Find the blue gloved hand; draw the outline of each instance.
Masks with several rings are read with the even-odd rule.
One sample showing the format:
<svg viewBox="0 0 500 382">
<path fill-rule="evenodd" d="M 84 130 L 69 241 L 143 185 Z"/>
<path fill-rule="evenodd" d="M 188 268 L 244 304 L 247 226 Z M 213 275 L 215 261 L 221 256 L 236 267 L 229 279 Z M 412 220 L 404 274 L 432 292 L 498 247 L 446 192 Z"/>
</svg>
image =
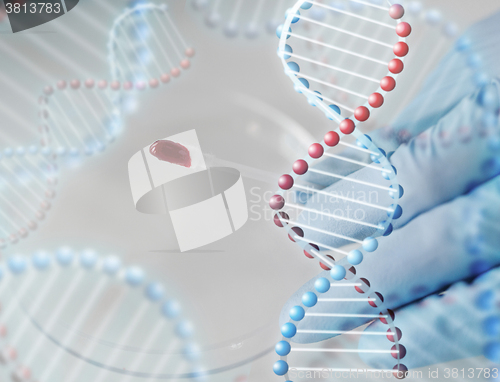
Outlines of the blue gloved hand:
<svg viewBox="0 0 500 382">
<path fill-rule="evenodd" d="M 415 138 L 402 146 L 398 140 L 386 141 L 383 132 L 372 134 L 373 139 L 381 148 L 397 149 L 389 159 L 397 169 L 399 181 L 405 191 L 400 201 L 403 211 L 402 217 L 395 222 L 393 235 L 379 239 L 379 247 L 374 253 L 364 253 L 364 260 L 357 268 L 358 274 L 368 279 L 375 288 L 384 295 L 387 306 L 392 309 L 410 304 L 455 283 L 487 271 L 500 264 L 500 129 L 498 113 L 500 106 L 500 81 L 494 79 L 485 84 L 478 78 L 461 82 L 460 77 L 471 77 L 466 65 L 455 59 L 451 61 L 458 53 L 454 51 L 448 55 L 427 83 L 436 84 L 440 78 L 445 83 L 459 83 L 460 92 L 447 92 L 438 86 L 427 87 L 396 121 L 395 127 L 408 129 Z M 355 191 L 376 199 L 377 204 L 389 206 L 392 200 L 386 191 L 378 191 L 349 182 L 339 181 L 313 173 L 307 180 L 331 194 L 344 194 Z M 483 43 L 495 29 L 500 29 L 497 16 L 473 27 L 460 42 L 484 49 L 486 73 L 498 75 L 494 60 L 499 54 Z M 308 213 L 301 216 L 301 222 L 325 230 L 360 239 L 370 236 L 374 229 L 331 219 L 315 219 L 314 214 Z M 457 358 L 463 356 L 474 356 L 486 349 L 472 344 L 450 355 L 444 347 L 436 347 L 432 357 L 417 351 L 405 363 L 410 368 Z M 304 318 L 300 324 L 306 327 L 329 331 L 352 329 L 368 321 L 364 318 L 331 318 L 314 316 Z M 381 175 L 367 169 L 355 171 L 355 167 L 346 167 L 342 174 L 375 184 L 382 184 Z M 293 306 L 300 305 L 303 292 L 312 290 L 316 278 L 310 281 L 292 296 L 283 309 L 280 320 L 281 324 L 288 321 L 288 313 Z M 338 238 L 316 232 L 306 232 L 305 238 L 337 248 L 348 243 Z M 308 343 L 320 341 L 335 335 L 299 333 L 293 338 L 293 342 Z M 412 349 L 425 344 L 417 330 L 409 328 L 405 343 L 411 343 Z M 332 199 L 316 196 L 305 205 L 310 209 L 322 210 Z M 366 210 L 365 221 L 376 224 L 385 219 L 385 211 Z M 387 364 L 378 357 L 363 357 L 372 367 L 393 366 L 394 360 L 389 353 Z M 342 303 L 342 312 L 363 313 L 363 307 L 355 303 Z M 337 199 L 332 209 L 353 210 L 360 207 Z M 335 312 L 340 304 L 317 305 L 314 312 Z M 316 168 L 325 170 L 340 164 L 331 159 L 317 163 Z M 333 288 L 321 297 L 343 297 L 343 288 Z M 371 347 L 379 339 L 366 336 L 360 346 Z M 397 312 L 396 326 L 412 326 L 412 318 L 400 320 Z M 460 319 L 462 313 L 450 306 L 447 314 Z M 418 307 L 406 307 L 404 317 L 411 317 Z M 429 109 L 422 111 L 420 106 L 424 99 Z M 328 277 L 328 273 L 324 272 L 317 277 Z M 496 272 L 491 277 L 500 277 Z"/>
</svg>

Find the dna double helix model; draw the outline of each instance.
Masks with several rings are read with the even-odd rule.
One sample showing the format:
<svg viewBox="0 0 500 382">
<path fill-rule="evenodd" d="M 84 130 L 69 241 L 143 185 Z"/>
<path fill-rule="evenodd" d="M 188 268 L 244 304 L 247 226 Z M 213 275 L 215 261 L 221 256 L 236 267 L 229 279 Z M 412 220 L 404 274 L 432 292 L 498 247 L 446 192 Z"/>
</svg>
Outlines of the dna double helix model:
<svg viewBox="0 0 500 382">
<path fill-rule="evenodd" d="M 191 0 L 192 8 L 203 15 L 203 20 L 206 25 L 211 28 L 222 28 L 224 35 L 229 38 L 234 38 L 238 36 L 243 36 L 249 39 L 254 39 L 260 36 L 263 32 L 269 34 L 274 34 L 276 27 L 279 25 L 281 17 L 289 5 L 289 1 L 285 0 L 268 1 L 264 0 Z"/>
<path fill-rule="evenodd" d="M 277 28 L 277 34 L 280 39 L 278 52 L 287 75 L 292 81 L 296 91 L 306 96 L 308 103 L 322 111 L 337 127 L 326 133 L 322 142 L 310 144 L 308 156 L 293 163 L 292 172 L 281 177 L 278 182 L 280 189 L 270 200 L 270 206 L 275 212 L 274 223 L 288 234 L 289 239 L 296 243 L 308 258 L 319 260 L 321 268 L 330 271 L 330 278 L 321 277 L 316 280 L 313 290 L 304 292 L 301 305 L 294 306 L 289 313 L 290 320 L 281 327 L 283 339 L 276 346 L 276 353 L 281 357 L 274 365 L 274 372 L 290 381 L 289 371 L 347 371 L 353 369 L 346 366 L 334 369 L 328 367 L 310 368 L 302 367 L 300 354 L 308 352 L 372 353 L 386 353 L 393 356 L 396 364 L 393 369 L 380 371 L 391 373 L 402 379 L 407 369 L 402 360 L 406 355 L 406 349 L 400 342 L 402 332 L 394 325 L 395 313 L 384 306 L 384 298 L 356 269 L 368 252 L 374 252 L 378 246 L 377 237 L 390 235 L 393 221 L 401 216 L 402 210 L 397 202 L 404 192 L 397 179 L 397 172 L 387 158 L 386 153 L 375 145 L 369 136 L 361 132 L 361 124 L 369 119 L 374 111 L 383 105 L 388 93 L 395 89 L 397 76 L 404 70 L 403 58 L 410 52 L 405 40 L 411 34 L 411 26 L 402 20 L 404 9 L 401 5 L 380 5 L 359 0 L 346 1 L 328 5 L 318 1 L 301 0 L 287 12 L 285 23 Z M 387 331 L 368 333 L 388 337 L 388 349 L 345 349 L 300 347 L 295 344 L 305 342 L 301 336 L 308 335 L 317 341 L 340 334 L 360 335 L 360 332 L 345 330 L 318 330 L 308 325 L 308 317 L 322 317 L 326 320 L 344 320 L 346 329 L 350 329 L 348 319 L 361 324 L 371 319 L 379 319 L 388 327 Z M 310 181 L 319 176 L 352 183 L 353 189 L 365 194 L 374 189 L 379 193 L 378 204 L 359 198 L 332 193 L 311 185 Z M 351 290 L 353 294 L 340 298 L 326 298 L 321 296 L 333 288 Z M 370 171 L 380 173 L 380 181 L 372 183 L 361 180 L 357 174 Z M 342 313 L 342 308 L 353 304 L 363 304 L 362 313 L 356 314 Z M 335 51 L 334 60 L 323 61 L 318 51 Z M 352 206 L 361 206 L 363 214 L 351 216 L 345 213 Z M 353 159 L 353 152 L 362 154 L 372 161 Z M 315 227 L 317 220 L 326 221 L 328 229 Z M 348 251 L 341 249 L 346 243 L 361 248 Z M 337 211 L 329 210 L 332 200 L 340 202 Z M 355 107 L 347 105 L 345 95 L 356 100 Z M 313 166 L 322 157 L 328 168 Z M 334 302 L 335 312 L 323 313 Z M 319 29 L 322 33 L 322 40 L 314 39 Z M 344 164 L 348 165 L 352 174 L 346 173 Z"/>
<path fill-rule="evenodd" d="M 100 153 L 119 136 L 123 129 L 123 115 L 134 111 L 137 98 L 141 92 L 167 84 L 190 66 L 190 60 L 195 51 L 187 45 L 168 13 L 166 6 L 140 2 L 124 11 L 115 21 L 110 33 L 108 46 L 111 79 L 107 80 L 91 78 L 58 81 L 44 88 L 38 100 L 39 107 L 38 144 L 17 148 L 7 147 L 3 149 L 0 165 L 0 186 L 2 190 L 0 198 L 0 214 L 2 218 L 0 247 L 5 248 L 28 236 L 45 218 L 53 202 L 58 181 L 58 170 L 61 165 L 74 166 L 82 162 L 84 158 Z"/>
</svg>

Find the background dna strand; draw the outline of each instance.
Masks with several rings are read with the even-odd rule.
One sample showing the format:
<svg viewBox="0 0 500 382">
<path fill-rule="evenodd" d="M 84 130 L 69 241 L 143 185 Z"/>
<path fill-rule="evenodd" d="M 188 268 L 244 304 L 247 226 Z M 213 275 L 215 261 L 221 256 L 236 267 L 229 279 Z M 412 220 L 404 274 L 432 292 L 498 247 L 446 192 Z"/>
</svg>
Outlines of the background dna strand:
<svg viewBox="0 0 500 382">
<path fill-rule="evenodd" d="M 154 89 L 160 85 L 169 83 L 171 79 L 179 77 L 182 71 L 190 67 L 190 60 L 194 55 L 194 49 L 188 45 L 169 14 L 166 5 L 159 6 L 140 1 L 134 1 L 132 7 L 115 20 L 110 36 L 108 47 L 109 56 L 108 60 L 111 70 L 111 77 L 113 82 L 117 81 L 123 84 L 125 89 L 135 86 L 139 91 L 149 87 Z M 133 111 L 136 107 L 133 96 L 126 92 L 118 99 L 126 112 Z"/>
<path fill-rule="evenodd" d="M 270 207 L 277 212 L 274 219 L 276 225 L 285 229 L 290 239 L 298 244 L 308 258 L 318 258 L 323 269 L 329 269 L 333 284 L 325 277 L 316 281 L 313 291 L 307 291 L 302 298 L 302 306 L 293 306 L 290 311 L 290 321 L 282 326 L 283 339 L 275 349 L 281 359 L 273 365 L 275 373 L 289 379 L 288 355 L 297 352 L 332 351 L 390 353 L 398 363 L 386 372 L 394 372 L 396 377 L 403 377 L 407 368 L 399 361 L 406 356 L 406 350 L 399 342 L 401 331 L 393 325 L 394 313 L 385 308 L 383 295 L 373 290 L 368 280 L 357 275 L 355 267 L 363 261 L 363 253 L 356 249 L 348 252 L 339 248 L 346 244 L 361 245 L 364 251 L 373 252 L 378 248 L 377 236 L 388 235 L 392 232 L 392 220 L 400 217 L 402 212 L 397 202 L 404 192 L 397 181 L 396 170 L 387 159 L 384 152 L 375 145 L 368 136 L 360 133 L 356 126 L 369 119 L 372 112 L 383 105 L 385 95 L 396 87 L 396 77 L 405 68 L 401 59 L 410 51 L 404 39 L 411 33 L 410 24 L 401 21 L 405 11 L 401 5 L 386 6 L 355 0 L 344 2 L 347 7 L 353 3 L 365 5 L 362 9 L 328 5 L 313 1 L 300 1 L 288 12 L 285 23 L 276 30 L 280 40 L 279 51 L 286 73 L 293 81 L 296 91 L 305 95 L 311 105 L 317 107 L 339 126 L 326 134 L 322 143 L 313 143 L 309 148 L 307 158 L 297 160 L 293 165 L 293 173 L 284 175 L 279 180 L 280 191 L 270 199 Z M 372 349 L 326 349 L 292 347 L 289 341 L 302 342 L 300 334 L 312 334 L 313 342 L 348 331 L 323 331 L 307 326 L 307 316 L 322 316 L 326 320 L 334 318 L 357 318 L 358 325 L 345 321 L 345 329 L 359 326 L 364 320 L 380 316 L 389 327 L 388 332 L 377 332 L 373 335 L 386 335 L 394 344 L 390 350 Z M 378 204 L 325 191 L 307 184 L 317 175 L 353 183 L 353 189 L 363 192 L 374 188 L 380 196 Z M 368 305 L 355 317 L 342 313 L 316 313 L 317 306 L 332 303 L 362 303 Z M 316 56 L 295 46 L 293 38 L 337 52 L 335 63 L 323 62 Z M 346 211 L 350 204 L 359 204 L 375 211 L 366 211 L 361 219 L 329 211 L 331 199 L 341 200 Z M 302 33 L 308 26 L 296 28 L 300 24 L 311 24 L 332 32 L 334 36 L 324 40 L 335 44 L 312 39 Z M 332 285 L 341 286 L 346 279 L 346 287 L 353 287 L 353 297 L 343 298 L 317 297 L 329 291 Z M 373 163 L 353 159 L 344 153 L 329 149 L 340 146 L 363 152 Z M 382 176 L 373 183 L 362 181 L 356 174 L 376 170 Z M 351 108 L 340 100 L 339 91 L 358 97 L 357 107 Z M 313 222 L 318 219 L 328 219 L 330 230 L 315 228 Z M 363 169 L 354 174 L 338 171 L 338 165 L 343 162 L 350 164 L 350 172 Z M 338 17 L 334 24 L 325 23 L 320 20 L 330 12 Z M 328 166 L 310 166 L 318 159 L 326 156 L 330 163 L 324 161 Z M 328 81 L 325 72 L 339 74 L 338 79 Z M 344 257 L 339 262 L 324 250 Z M 317 66 L 325 69 L 323 73 L 313 71 Z M 293 366 L 294 370 L 306 370 L 307 368 Z M 369 297 L 356 297 L 356 293 L 364 294 Z M 368 307 L 375 308 L 375 312 L 367 312 Z M 313 175 L 302 180 L 306 173 Z"/>
<path fill-rule="evenodd" d="M 44 151 L 35 146 L 31 146 L 27 148 L 20 148 L 16 149 L 6 148 L 0 160 L 0 236 L 0 248 L 4 248 L 28 236 L 30 231 L 35 230 L 40 222 L 44 220 L 54 198 L 58 177 L 57 167 L 55 155 Z"/>
<path fill-rule="evenodd" d="M 193 341 L 193 326 L 182 317 L 181 307 L 177 300 L 165 297 L 165 288 L 161 283 L 149 281 L 142 269 L 135 267 L 124 268 L 117 256 L 100 257 L 95 251 L 86 250 L 79 253 L 69 248 L 62 248 L 54 253 L 38 252 L 31 257 L 13 256 L 2 267 L 3 276 L 1 290 L 5 304 L 1 317 L 6 326 L 2 332 L 3 350 L 1 360 L 6 363 L 4 372 L 16 381 L 71 380 L 131 380 L 135 377 L 178 378 L 196 378 L 202 374 L 197 346 Z M 122 320 L 123 315 L 127 315 L 130 319 Z"/>
<path fill-rule="evenodd" d="M 262 33 L 273 34 L 284 12 L 291 3 L 287 0 L 277 0 L 272 2 L 263 0 L 191 0 L 192 7 L 203 14 L 204 22 L 208 27 L 213 28 L 221 27 L 226 37 L 233 38 L 240 36 L 244 36 L 250 39 L 258 38 Z"/>
<path fill-rule="evenodd" d="M 60 81 L 54 86 L 45 87 L 41 102 L 42 108 L 39 115 L 44 119 L 41 124 L 42 139 L 41 144 L 55 150 L 61 157 L 67 153 L 71 156 L 91 155 L 104 150 L 107 145 L 114 140 L 121 130 L 123 101 L 131 93 L 135 99 L 138 92 L 148 88 L 153 89 L 170 81 L 171 77 L 178 77 L 181 73 L 181 68 L 188 69 L 190 62 L 187 56 L 194 56 L 194 50 L 188 47 L 168 14 L 166 5 L 140 4 L 130 8 L 117 18 L 110 33 L 108 48 L 112 81 L 90 79 L 84 80 Z M 168 45 L 163 42 L 168 40 Z"/>
<path fill-rule="evenodd" d="M 16 243 L 36 228 L 45 217 L 52 204 L 58 179 L 58 168 L 61 164 L 74 165 L 81 163 L 83 158 L 100 153 L 119 136 L 123 128 L 125 114 L 133 111 L 138 94 L 147 89 L 154 89 L 180 75 L 182 69 L 187 69 L 190 65 L 189 57 L 194 56 L 194 50 L 187 46 L 179 31 L 168 14 L 166 6 L 141 2 L 126 10 L 116 20 L 110 33 L 108 46 L 111 80 L 85 79 L 61 80 L 52 85 L 47 85 L 38 99 L 39 111 L 38 131 L 41 139 L 34 145 L 15 148 L 9 147 L 4 148 L 0 162 L 0 179 L 2 190 L 0 201 L 0 214 L 2 221 L 0 243 L 1 248 Z"/>
</svg>

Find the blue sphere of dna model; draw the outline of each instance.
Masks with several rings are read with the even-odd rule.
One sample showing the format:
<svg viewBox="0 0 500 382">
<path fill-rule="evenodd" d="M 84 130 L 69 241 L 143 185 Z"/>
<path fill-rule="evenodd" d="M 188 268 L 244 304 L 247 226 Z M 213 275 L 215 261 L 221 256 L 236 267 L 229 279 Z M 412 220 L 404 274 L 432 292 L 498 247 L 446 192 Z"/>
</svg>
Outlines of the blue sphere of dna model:
<svg viewBox="0 0 500 382">
<path fill-rule="evenodd" d="M 382 294 L 373 290 L 368 280 L 357 275 L 355 266 L 362 262 L 364 254 L 359 248 L 348 252 L 339 248 L 346 244 L 360 245 L 365 253 L 375 251 L 378 246 L 377 237 L 390 235 L 393 221 L 401 216 L 402 210 L 397 202 L 404 192 L 397 180 L 397 172 L 387 158 L 386 153 L 375 145 L 369 136 L 360 132 L 358 126 L 370 118 L 372 112 L 383 105 L 385 95 L 396 87 L 396 77 L 404 69 L 403 58 L 410 51 L 404 39 L 411 33 L 411 25 L 401 20 L 405 9 L 400 5 L 385 6 L 359 0 L 347 0 L 330 6 L 318 1 L 301 0 L 288 10 L 285 23 L 277 28 L 276 34 L 280 39 L 278 52 L 286 72 L 292 81 L 296 91 L 306 96 L 309 103 L 320 110 L 339 127 L 327 133 L 321 143 L 313 143 L 309 148 L 307 157 L 296 161 L 290 174 L 283 175 L 278 182 L 280 189 L 270 200 L 270 207 L 275 210 L 274 223 L 285 230 L 291 240 L 299 245 L 307 257 L 319 259 L 323 269 L 330 270 L 330 278 L 317 278 L 314 289 L 303 294 L 302 306 L 294 306 L 290 312 L 290 321 L 281 328 L 283 339 L 275 349 L 281 359 L 274 364 L 274 372 L 288 380 L 290 367 L 287 356 L 296 352 L 320 351 L 316 349 L 295 348 L 289 342 L 301 333 L 335 335 L 349 332 L 341 331 L 323 333 L 312 328 L 304 328 L 304 317 L 318 315 L 325 317 L 353 317 L 343 313 L 315 313 L 315 307 L 333 302 L 365 303 L 376 311 L 353 316 L 368 319 L 377 317 L 390 327 L 387 332 L 373 334 L 386 335 L 393 345 L 387 352 L 398 361 L 393 369 L 383 372 L 393 372 L 396 377 L 403 378 L 407 368 L 399 361 L 407 355 L 404 346 L 399 343 L 402 333 L 394 324 L 394 313 L 385 307 Z M 368 202 L 351 197 L 333 194 L 308 185 L 307 177 L 317 175 L 350 182 L 362 192 L 370 188 L 386 193 L 386 205 Z M 378 219 L 378 224 L 330 212 L 328 208 L 328 198 L 340 200 L 347 205 L 359 205 L 376 212 L 367 212 L 370 220 Z M 342 162 L 355 167 L 351 170 L 376 171 L 380 173 L 380 182 L 366 182 L 344 173 L 330 171 Z M 367 298 L 330 299 L 320 297 L 334 286 L 354 287 L 355 293 L 364 294 Z M 293 45 L 297 40 L 336 51 L 335 63 L 326 63 L 318 59 L 313 50 L 300 49 L 304 45 Z M 323 41 L 315 40 L 307 35 L 312 26 L 330 31 L 333 37 Z M 360 100 L 356 109 L 345 105 L 338 98 L 339 92 L 349 93 Z M 327 171 L 310 166 L 321 158 L 337 161 Z M 311 220 L 326 219 L 331 223 L 328 230 L 315 227 Z M 336 21 L 331 23 L 322 22 L 328 13 L 336 14 Z M 323 251 L 333 252 L 345 256 L 338 261 Z M 353 159 L 350 152 L 360 153 L 366 157 L 361 160 Z M 297 195 L 306 197 L 306 201 L 292 202 Z M 329 80 L 328 73 L 335 73 L 336 81 Z M 337 152 L 340 146 L 346 147 L 351 151 Z M 300 213 L 297 219 L 292 219 L 295 211 Z M 305 370 L 299 367 L 293 370 Z"/>
<path fill-rule="evenodd" d="M 121 381 L 145 377 L 166 379 L 173 378 L 192 378 L 196 381 L 203 376 L 199 348 L 193 340 L 193 328 L 189 321 L 182 318 L 182 308 L 177 300 L 165 296 L 165 287 L 160 283 L 148 280 L 144 271 L 137 267 L 124 267 L 119 257 L 113 255 L 102 257 L 92 250 L 85 250 L 79 253 L 67 247 L 53 253 L 37 252 L 30 257 L 18 255 L 12 256 L 0 267 L 1 280 L 0 289 L 4 293 L 14 287 L 17 291 L 1 313 L 1 321 L 9 328 L 0 341 L 4 349 L 15 349 L 15 358 L 8 351 L 5 357 L 7 374 L 12 374 L 15 381 L 28 382 L 35 374 L 39 381 L 73 380 L 113 380 L 118 373 Z M 99 316 L 99 323 L 96 330 L 89 333 L 89 320 Z M 107 312 L 102 311 L 102 303 L 110 298 L 110 292 L 114 297 Z M 110 333 L 118 333 L 122 343 L 109 341 Z M 68 363 L 73 365 L 62 378 L 60 367 Z M 130 287 L 117 294 L 116 288 L 123 289 L 123 285 Z M 44 359 L 48 348 L 52 349 L 49 358 Z M 140 343 L 136 348 L 123 343 Z M 20 306 L 23 311 L 19 314 L 15 308 Z M 35 332 L 44 334 L 36 336 L 32 333 L 34 327 Z M 138 305 L 129 310 L 134 301 Z M 29 308 L 25 306 L 26 301 L 30 301 Z M 142 339 L 136 338 L 139 331 Z"/>
</svg>

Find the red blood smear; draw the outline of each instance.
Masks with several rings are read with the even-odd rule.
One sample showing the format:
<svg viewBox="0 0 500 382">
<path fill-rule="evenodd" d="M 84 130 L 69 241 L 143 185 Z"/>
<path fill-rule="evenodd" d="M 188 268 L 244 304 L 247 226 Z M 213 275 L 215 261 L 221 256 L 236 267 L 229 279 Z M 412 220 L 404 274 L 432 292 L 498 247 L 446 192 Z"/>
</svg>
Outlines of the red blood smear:
<svg viewBox="0 0 500 382">
<path fill-rule="evenodd" d="M 158 140 L 150 146 L 150 153 L 154 156 L 160 160 L 183 166 L 189 168 L 191 167 L 191 157 L 188 149 L 184 146 L 178 143 L 172 141 L 166 140 Z"/>
</svg>

